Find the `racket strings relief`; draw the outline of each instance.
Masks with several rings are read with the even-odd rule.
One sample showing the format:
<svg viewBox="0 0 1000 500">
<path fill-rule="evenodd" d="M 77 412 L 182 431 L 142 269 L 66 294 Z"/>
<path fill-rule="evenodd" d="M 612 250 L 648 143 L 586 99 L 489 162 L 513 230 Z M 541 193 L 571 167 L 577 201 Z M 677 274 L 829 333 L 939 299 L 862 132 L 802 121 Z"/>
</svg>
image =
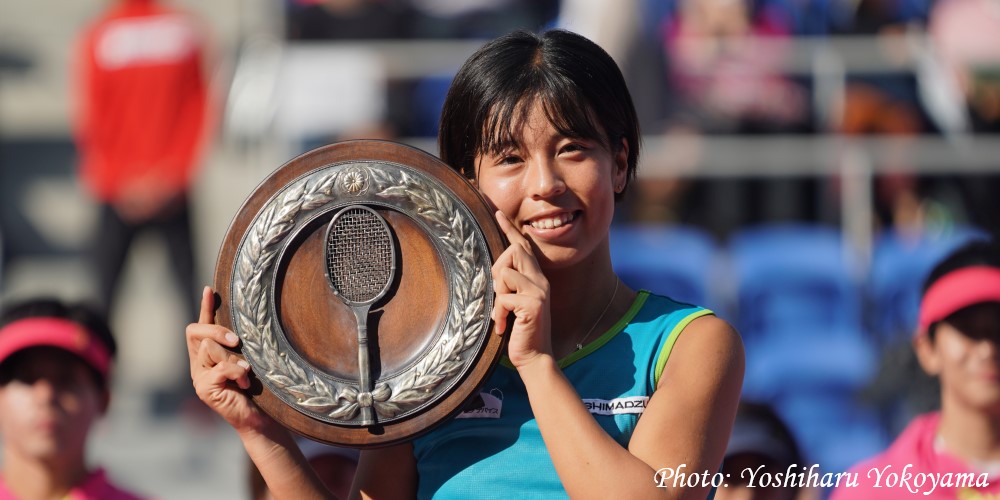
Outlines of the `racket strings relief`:
<svg viewBox="0 0 1000 500">
<path fill-rule="evenodd" d="M 392 284 L 396 269 L 396 257 L 394 237 L 385 219 L 374 210 L 363 205 L 352 205 L 343 209 L 333 217 L 327 228 L 326 249 L 327 277 L 333 293 L 353 311 L 357 321 L 359 386 L 358 402 L 361 409 L 361 425 L 370 426 L 375 424 L 375 417 L 371 394 L 372 388 L 367 329 L 368 314 L 372 305 L 384 296 Z"/>
</svg>

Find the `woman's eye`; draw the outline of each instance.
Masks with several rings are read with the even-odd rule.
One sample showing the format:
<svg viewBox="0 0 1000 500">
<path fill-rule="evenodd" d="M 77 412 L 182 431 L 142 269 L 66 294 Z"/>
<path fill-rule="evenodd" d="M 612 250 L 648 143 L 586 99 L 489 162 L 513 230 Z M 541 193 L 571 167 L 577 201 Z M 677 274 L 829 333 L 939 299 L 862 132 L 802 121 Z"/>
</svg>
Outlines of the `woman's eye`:
<svg viewBox="0 0 1000 500">
<path fill-rule="evenodd" d="M 521 163 L 522 159 L 520 157 L 513 155 L 508 155 L 506 156 L 501 156 L 497 162 L 498 165 L 512 165 Z"/>
<path fill-rule="evenodd" d="M 579 152 L 587 150 L 586 146 L 582 144 L 576 143 L 570 143 L 563 146 L 560 150 L 560 154 L 567 154 Z"/>
</svg>

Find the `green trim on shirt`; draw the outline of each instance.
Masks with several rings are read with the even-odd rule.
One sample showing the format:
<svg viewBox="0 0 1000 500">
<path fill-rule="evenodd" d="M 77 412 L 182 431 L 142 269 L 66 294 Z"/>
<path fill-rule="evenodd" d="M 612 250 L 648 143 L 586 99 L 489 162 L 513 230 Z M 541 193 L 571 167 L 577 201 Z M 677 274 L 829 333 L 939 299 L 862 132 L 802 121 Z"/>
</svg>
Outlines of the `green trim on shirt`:
<svg viewBox="0 0 1000 500">
<path fill-rule="evenodd" d="M 642 290 L 638 292 L 635 300 L 628 310 L 610 329 L 590 343 L 584 346 L 583 349 L 572 352 L 557 363 L 560 368 L 564 368 L 601 347 L 611 340 L 627 326 L 641 309 L 649 295 L 649 292 Z"/>
<path fill-rule="evenodd" d="M 628 310 L 610 329 L 580 350 L 575 351 L 558 361 L 558 366 L 562 369 L 596 350 L 607 343 L 623 330 L 640 311 L 649 296 L 649 291 L 642 290 L 638 292 L 635 300 Z M 505 354 L 501 359 L 500 364 L 505 367 L 511 369 L 516 369 Z"/>
<path fill-rule="evenodd" d="M 654 375 L 654 388 L 658 387 L 660 378 L 673 347 L 682 330 L 693 320 L 700 317 L 714 314 L 712 310 L 705 309 L 694 312 L 688 315 L 677 324 L 670 333 L 664 345 L 657 358 Z"/>
</svg>

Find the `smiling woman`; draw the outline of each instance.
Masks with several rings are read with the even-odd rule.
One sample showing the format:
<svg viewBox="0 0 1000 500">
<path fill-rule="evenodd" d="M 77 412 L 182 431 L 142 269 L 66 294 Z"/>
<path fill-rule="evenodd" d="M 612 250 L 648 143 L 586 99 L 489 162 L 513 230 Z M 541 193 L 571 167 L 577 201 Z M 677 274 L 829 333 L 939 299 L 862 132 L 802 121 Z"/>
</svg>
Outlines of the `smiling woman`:
<svg viewBox="0 0 1000 500">
<path fill-rule="evenodd" d="M 439 137 L 442 159 L 473 182 L 495 211 L 497 222 L 510 244 L 491 266 L 496 297 L 491 315 L 498 335 L 509 330 L 506 358 L 482 386 L 481 397 L 457 417 L 411 442 L 362 452 L 352 494 L 375 498 L 604 497 L 611 490 L 625 497 L 706 498 L 713 484 L 657 485 L 655 473 L 665 467 L 718 472 L 737 406 L 744 368 L 742 345 L 736 332 L 706 309 L 624 286 L 612 270 L 608 233 L 616 206 L 636 172 L 640 144 L 635 109 L 619 69 L 603 49 L 577 34 L 556 30 L 538 35 L 517 31 L 486 44 L 470 58 L 455 77 L 444 106 Z M 323 494 L 323 487 L 294 446 L 288 433 L 253 406 L 241 389 L 249 388 L 248 367 L 222 348 L 239 344 L 232 332 L 213 324 L 211 296 L 206 290 L 201 321 L 187 328 L 193 380 L 200 396 L 237 429 L 249 454 L 277 496 L 293 498 Z"/>
<path fill-rule="evenodd" d="M 934 268 L 926 281 L 919 311 L 919 325 L 912 344 L 923 371 L 940 380 L 941 390 L 940 410 L 917 416 L 886 451 L 854 467 L 852 471 L 860 474 L 861 484 L 854 488 L 840 488 L 834 492 L 834 499 L 910 498 L 919 492 L 934 498 L 993 498 L 1000 494 L 1000 483 L 995 476 L 1000 459 L 1000 379 L 1000 247 L 995 242 L 976 241 L 956 250 Z"/>
</svg>

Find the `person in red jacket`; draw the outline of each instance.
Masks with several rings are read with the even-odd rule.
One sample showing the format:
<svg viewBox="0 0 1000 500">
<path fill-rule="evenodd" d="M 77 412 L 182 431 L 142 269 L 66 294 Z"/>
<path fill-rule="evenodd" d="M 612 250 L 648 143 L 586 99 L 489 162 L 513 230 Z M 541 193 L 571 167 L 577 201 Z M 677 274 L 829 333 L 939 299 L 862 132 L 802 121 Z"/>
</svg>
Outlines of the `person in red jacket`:
<svg viewBox="0 0 1000 500">
<path fill-rule="evenodd" d="M 190 15 L 159 4 L 156 0 L 122 0 L 115 3 L 86 29 L 78 44 L 75 88 L 78 107 L 76 130 L 80 176 L 89 193 L 103 206 L 93 256 L 103 303 L 111 311 L 115 290 L 125 257 L 134 236 L 142 229 L 154 228 L 163 232 L 169 242 L 171 258 L 186 297 L 192 289 L 193 264 L 188 206 L 188 196 L 200 150 L 208 128 L 208 87 L 203 70 L 204 31 Z"/>
<path fill-rule="evenodd" d="M 191 14 L 161 4 L 156 0 L 117 0 L 86 28 L 76 47 L 74 88 L 77 107 L 75 130 L 79 159 L 79 178 L 100 207 L 99 223 L 88 256 L 105 314 L 113 318 L 115 298 L 123 267 L 133 240 L 143 231 L 159 232 L 168 250 L 174 277 L 186 302 L 195 288 L 193 248 L 189 206 L 189 191 L 195 176 L 201 148 L 210 132 L 209 87 L 205 72 L 206 31 Z M 185 381 L 177 380 L 156 394 L 154 410 L 170 411 L 181 402 L 194 398 Z M 191 301 L 187 312 L 195 318 L 196 304 Z"/>
</svg>

